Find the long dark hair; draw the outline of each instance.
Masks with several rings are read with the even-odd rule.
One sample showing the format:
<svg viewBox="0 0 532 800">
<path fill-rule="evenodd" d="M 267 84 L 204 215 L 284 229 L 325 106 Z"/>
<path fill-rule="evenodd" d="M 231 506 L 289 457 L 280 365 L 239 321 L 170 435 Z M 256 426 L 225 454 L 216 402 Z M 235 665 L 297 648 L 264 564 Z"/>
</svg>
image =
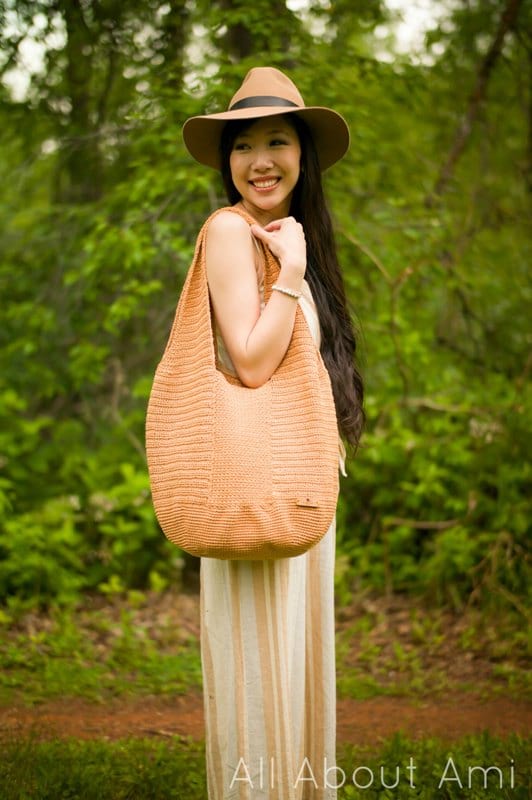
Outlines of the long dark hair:
<svg viewBox="0 0 532 800">
<path fill-rule="evenodd" d="M 363 381 L 355 361 L 356 339 L 336 250 L 332 222 L 323 191 L 319 162 L 313 138 L 305 122 L 295 114 L 285 115 L 286 120 L 293 125 L 299 137 L 301 149 L 301 166 L 300 175 L 292 196 L 290 214 L 303 225 L 307 246 L 307 265 L 305 277 L 309 284 L 317 307 L 321 333 L 321 354 L 330 376 L 339 428 L 342 436 L 355 450 L 358 446 L 365 420 L 363 405 Z M 223 130 L 221 140 L 221 173 L 229 203 L 234 206 L 241 198 L 232 180 L 230 168 L 230 156 L 234 142 L 239 133 L 253 124 L 253 120 L 238 120 L 227 123 Z"/>
</svg>

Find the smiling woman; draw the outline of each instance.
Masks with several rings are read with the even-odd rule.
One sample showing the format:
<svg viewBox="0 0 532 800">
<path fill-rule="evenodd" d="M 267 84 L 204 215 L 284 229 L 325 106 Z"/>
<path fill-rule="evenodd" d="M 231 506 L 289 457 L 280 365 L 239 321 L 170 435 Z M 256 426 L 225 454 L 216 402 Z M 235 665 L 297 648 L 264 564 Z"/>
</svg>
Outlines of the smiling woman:
<svg viewBox="0 0 532 800">
<path fill-rule="evenodd" d="M 293 191 L 299 178 L 301 151 L 298 135 L 289 117 L 280 116 L 257 121 L 246 127 L 236 137 L 230 157 L 230 169 L 234 185 L 241 197 L 241 204 L 264 226 L 274 219 L 280 219 L 288 215 Z"/>
<path fill-rule="evenodd" d="M 335 707 L 334 588 L 335 519 L 339 469 L 344 470 L 345 449 L 341 436 L 356 447 L 362 428 L 362 383 L 354 362 L 355 342 L 329 215 L 323 194 L 320 172 L 343 156 L 350 140 L 345 120 L 330 109 L 306 106 L 292 81 L 273 67 L 252 69 L 231 101 L 229 111 L 188 120 L 184 128 L 185 143 L 196 160 L 221 170 L 230 206 L 214 212 L 203 227 L 196 252 L 202 255 L 214 332 L 216 376 L 221 386 L 236 386 L 240 399 L 271 398 L 257 413 L 249 411 L 213 438 L 214 459 L 232 466 L 221 475 L 213 469 L 204 478 L 212 497 L 222 484 L 238 514 L 209 552 L 201 551 L 201 639 L 209 800 L 255 798 L 256 765 L 275 765 L 275 785 L 265 797 L 278 800 L 333 800 L 337 791 L 323 781 L 323 764 L 335 762 Z M 280 497 L 287 496 L 287 508 L 305 509 L 306 520 L 321 513 L 312 544 L 295 551 L 296 530 L 290 515 L 283 549 L 234 554 L 220 539 L 233 539 L 245 528 L 247 538 L 256 536 L 265 515 L 277 538 L 283 520 L 276 514 Z M 216 416 L 225 390 L 218 390 L 206 413 L 202 405 L 197 361 L 190 359 L 195 372 L 195 406 L 187 406 L 186 442 L 189 447 L 197 415 Z M 296 779 L 303 759 L 316 765 L 316 787 Z M 150 406 L 160 418 L 165 397 L 170 404 L 175 393 L 166 391 Z M 177 447 L 174 425 L 172 442 L 163 442 L 160 460 L 168 459 L 168 446 Z M 330 477 L 334 488 L 329 512 L 324 488 Z M 318 467 L 316 473 L 294 467 L 295 459 Z M 198 337 L 186 334 L 178 343 L 182 350 Z M 243 493 L 249 483 L 261 502 Z M 216 517 L 230 519 L 225 505 Z M 302 424 L 302 406 L 312 410 Z M 234 774 L 238 764 L 247 765 L 242 774 Z M 168 488 L 170 480 L 166 473 L 160 483 Z M 186 305 L 177 311 L 176 320 L 186 313 Z M 148 461 L 157 466 L 157 449 Z M 179 502 L 171 507 L 179 514 Z"/>
</svg>

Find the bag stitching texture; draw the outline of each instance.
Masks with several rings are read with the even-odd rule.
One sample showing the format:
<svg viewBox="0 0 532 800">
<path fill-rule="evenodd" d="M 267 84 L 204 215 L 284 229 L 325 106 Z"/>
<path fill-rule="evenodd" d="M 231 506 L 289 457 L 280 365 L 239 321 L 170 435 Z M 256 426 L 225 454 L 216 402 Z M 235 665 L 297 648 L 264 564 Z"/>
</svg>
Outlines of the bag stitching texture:
<svg viewBox="0 0 532 800">
<path fill-rule="evenodd" d="M 160 526 L 168 539 L 192 555 L 228 559 L 262 559 L 297 556 L 316 544 L 326 533 L 335 514 L 338 492 L 338 430 L 330 379 L 299 304 L 290 345 L 280 365 L 265 385 L 252 389 L 217 369 L 212 315 L 206 275 L 204 246 L 208 225 L 217 214 L 228 210 L 243 216 L 250 225 L 254 221 L 245 211 L 232 207 L 218 210 L 207 219 L 198 236 L 194 257 L 181 293 L 168 343 L 155 373 L 146 416 L 146 448 L 153 503 Z M 264 261 L 264 290 L 266 303 L 281 266 L 269 250 L 261 245 Z"/>
</svg>

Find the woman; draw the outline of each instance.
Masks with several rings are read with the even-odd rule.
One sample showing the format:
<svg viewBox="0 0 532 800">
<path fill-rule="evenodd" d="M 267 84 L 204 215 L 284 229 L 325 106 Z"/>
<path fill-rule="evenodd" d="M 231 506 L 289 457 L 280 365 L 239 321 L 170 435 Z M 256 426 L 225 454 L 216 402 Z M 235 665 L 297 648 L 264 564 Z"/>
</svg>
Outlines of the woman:
<svg viewBox="0 0 532 800">
<path fill-rule="evenodd" d="M 231 208 L 217 213 L 209 224 L 206 243 L 206 272 L 217 334 L 217 368 L 236 376 L 248 387 L 258 387 L 267 381 L 281 363 L 291 340 L 297 305 L 301 307 L 331 377 L 339 431 L 345 441 L 356 447 L 363 423 L 362 383 L 354 362 L 355 341 L 336 253 L 330 217 L 324 200 L 320 173 L 344 155 L 350 139 L 344 118 L 327 108 L 306 107 L 296 86 L 281 72 L 272 68 L 251 69 L 226 112 L 188 119 L 183 132 L 186 147 L 200 163 L 221 170 Z M 336 797 L 335 746 L 334 575 L 335 523 L 311 550 L 297 557 L 257 561 L 238 561 L 201 558 L 201 640 L 204 686 L 208 788 L 210 800 L 237 798 L 280 800 L 325 800 Z M 264 301 L 259 240 L 279 259 L 280 272 L 268 302 Z M 339 467 L 343 470 L 345 449 L 339 436 Z"/>
</svg>

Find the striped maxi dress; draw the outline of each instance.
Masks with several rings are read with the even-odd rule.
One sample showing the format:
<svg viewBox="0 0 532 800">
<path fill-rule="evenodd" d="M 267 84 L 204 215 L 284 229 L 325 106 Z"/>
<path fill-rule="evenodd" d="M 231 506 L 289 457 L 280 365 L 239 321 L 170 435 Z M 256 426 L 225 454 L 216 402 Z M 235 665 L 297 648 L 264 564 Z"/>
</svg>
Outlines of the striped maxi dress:
<svg viewBox="0 0 532 800">
<path fill-rule="evenodd" d="M 274 560 L 237 561 L 202 558 L 200 572 L 201 645 L 205 718 L 208 800 L 332 800 L 338 796 L 335 787 L 336 707 L 334 607 L 335 519 L 328 531 L 316 547 L 297 557 Z M 320 333 L 317 311 L 306 280 L 299 302 L 318 348 Z M 221 337 L 217 331 L 218 364 L 225 371 L 236 374 Z M 344 451 L 340 441 L 340 467 L 344 475 Z"/>
</svg>

